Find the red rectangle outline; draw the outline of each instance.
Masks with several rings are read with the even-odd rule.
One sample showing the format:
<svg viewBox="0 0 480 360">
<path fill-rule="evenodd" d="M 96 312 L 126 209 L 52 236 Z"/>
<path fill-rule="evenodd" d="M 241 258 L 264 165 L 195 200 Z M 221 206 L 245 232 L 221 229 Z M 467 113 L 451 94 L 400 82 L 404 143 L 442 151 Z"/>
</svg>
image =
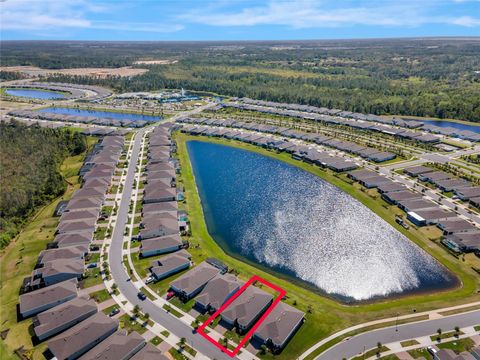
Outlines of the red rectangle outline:
<svg viewBox="0 0 480 360">
<path fill-rule="evenodd" d="M 197 329 L 198 333 L 207 340 L 231 357 L 234 357 L 239 352 L 242 347 L 253 335 L 255 331 L 285 295 L 286 291 L 256 275 L 251 278 L 229 299 Z M 227 307 L 251 285 L 256 281 L 260 282 L 280 293 L 260 318 L 247 333 L 242 340 L 233 351 L 222 345 L 204 332 L 205 328 Z"/>
</svg>

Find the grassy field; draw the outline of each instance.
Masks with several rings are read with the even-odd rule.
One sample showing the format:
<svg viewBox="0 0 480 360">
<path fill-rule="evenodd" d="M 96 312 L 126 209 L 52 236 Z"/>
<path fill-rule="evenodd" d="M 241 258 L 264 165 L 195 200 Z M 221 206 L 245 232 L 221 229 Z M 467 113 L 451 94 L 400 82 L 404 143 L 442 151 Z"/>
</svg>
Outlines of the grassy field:
<svg viewBox="0 0 480 360">
<path fill-rule="evenodd" d="M 0 340 L 0 359 L 16 358 L 12 351 L 22 346 L 26 349 L 31 349 L 31 359 L 44 359 L 42 353 L 47 348 L 45 343 L 33 347 L 31 340 L 32 321 L 29 319 L 17 322 L 16 313 L 16 306 L 18 302 L 19 290 L 22 282 L 25 277 L 29 276 L 34 266 L 40 251 L 44 250 L 47 243 L 53 240 L 55 229 L 59 219 L 53 216 L 54 209 L 61 200 L 69 199 L 75 189 L 79 187 L 77 173 L 84 161 L 84 154 L 67 158 L 61 166 L 61 171 L 69 185 L 65 194 L 46 206 L 40 209 L 14 240 L 0 253 L 0 269 L 1 273 L 0 284 L 1 323 L 0 331 L 9 330 L 5 340 Z M 98 139 L 89 138 L 89 146 Z"/>
<path fill-rule="evenodd" d="M 395 223 L 395 212 L 392 207 L 384 207 L 382 202 L 372 197 L 333 173 L 305 163 L 293 160 L 288 154 L 279 154 L 250 145 L 234 141 L 204 138 L 202 140 L 238 147 L 266 155 L 294 165 L 319 176 L 356 198 L 388 222 L 395 228 L 431 254 L 459 277 L 462 285 L 452 290 L 434 293 L 400 297 L 352 306 L 348 306 L 326 297 L 317 294 L 303 287 L 297 285 L 277 274 L 272 274 L 265 269 L 238 260 L 227 254 L 219 247 L 208 233 L 186 148 L 186 141 L 190 139 L 199 139 L 182 134 L 177 134 L 178 153 L 182 169 L 181 179 L 186 190 L 186 205 L 191 223 L 192 236 L 190 239 L 193 258 L 197 264 L 209 256 L 216 257 L 238 272 L 241 279 L 245 280 L 256 274 L 284 288 L 287 292 L 286 302 L 306 312 L 306 321 L 282 353 L 275 358 L 282 359 L 292 359 L 321 339 L 341 329 L 360 323 L 381 318 L 394 317 L 397 313 L 408 314 L 417 311 L 423 311 L 478 300 L 480 296 L 475 292 L 479 287 L 479 279 L 475 272 L 447 253 L 436 243 L 428 238 L 424 232 L 413 227 L 408 231 Z M 428 234 L 434 237 L 439 234 Z"/>
</svg>

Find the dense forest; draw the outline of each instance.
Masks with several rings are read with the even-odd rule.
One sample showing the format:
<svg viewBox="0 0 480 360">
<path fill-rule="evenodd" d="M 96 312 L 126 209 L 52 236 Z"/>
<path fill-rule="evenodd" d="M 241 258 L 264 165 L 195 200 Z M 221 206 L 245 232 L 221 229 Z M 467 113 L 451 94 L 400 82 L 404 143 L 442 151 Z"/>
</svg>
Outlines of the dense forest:
<svg viewBox="0 0 480 360">
<path fill-rule="evenodd" d="M 129 65 L 149 68 L 149 72 L 133 77 L 98 79 L 82 77 L 60 76 L 52 77 L 47 80 L 99 84 L 112 87 L 118 91 L 145 91 L 166 88 L 183 88 L 200 91 L 208 91 L 226 95 L 305 104 L 362 112 L 461 119 L 480 122 L 480 38 L 440 39 L 400 39 L 321 41 L 181 43 L 146 42 L 2 42 L 4 65 L 34 65 L 46 68 L 99 66 L 114 67 Z M 135 65 L 135 60 L 177 60 L 169 65 Z"/>
<path fill-rule="evenodd" d="M 33 126 L 28 127 L 16 122 L 10 124 L 0 123 L 0 239 L 0 247 L 5 247 L 17 233 L 24 222 L 37 208 L 64 193 L 67 185 L 59 170 L 61 164 L 66 157 L 82 153 L 86 148 L 86 137 L 78 133 L 63 129 L 50 129 Z"/>
</svg>

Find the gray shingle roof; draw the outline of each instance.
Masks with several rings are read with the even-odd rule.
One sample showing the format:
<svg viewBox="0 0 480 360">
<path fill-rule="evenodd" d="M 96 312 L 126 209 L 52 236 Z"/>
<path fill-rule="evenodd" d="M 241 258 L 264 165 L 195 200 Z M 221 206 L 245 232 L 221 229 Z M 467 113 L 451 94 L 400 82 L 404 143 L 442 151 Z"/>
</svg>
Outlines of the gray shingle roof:
<svg viewBox="0 0 480 360">
<path fill-rule="evenodd" d="M 201 287 L 202 287 L 219 273 L 219 270 L 206 262 L 203 262 L 182 276 L 171 283 L 171 286 L 176 288 L 188 294 L 192 293 Z"/>
<path fill-rule="evenodd" d="M 284 303 L 280 302 L 273 308 L 272 312 L 268 315 L 255 332 L 256 335 L 266 341 L 270 338 L 275 346 L 282 346 L 303 319 L 305 314 L 302 312 Z"/>
<path fill-rule="evenodd" d="M 116 330 L 119 324 L 117 320 L 112 319 L 103 313 L 100 312 L 78 324 L 48 342 L 48 346 L 53 355 L 58 359 L 65 359 L 74 356 L 78 357 L 92 348 Z"/>
<path fill-rule="evenodd" d="M 127 360 L 145 346 L 145 340 L 141 335 L 136 332 L 133 332 L 129 334 L 122 330 L 110 336 L 92 349 L 79 358 L 79 360 Z"/>
<path fill-rule="evenodd" d="M 254 286 L 251 286 L 246 288 L 244 292 L 239 295 L 222 313 L 221 316 L 232 321 L 237 321 L 240 326 L 246 327 L 250 325 L 253 320 L 259 316 L 259 315 L 272 300 L 273 296 Z"/>
</svg>

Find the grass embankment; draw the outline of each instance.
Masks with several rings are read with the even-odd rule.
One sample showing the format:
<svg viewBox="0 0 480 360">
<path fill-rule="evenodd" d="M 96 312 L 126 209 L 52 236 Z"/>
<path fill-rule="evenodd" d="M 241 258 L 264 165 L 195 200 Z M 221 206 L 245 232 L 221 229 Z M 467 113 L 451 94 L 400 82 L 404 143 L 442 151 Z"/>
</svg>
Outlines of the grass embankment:
<svg viewBox="0 0 480 360">
<path fill-rule="evenodd" d="M 0 296 L 1 312 L 0 331 L 9 330 L 5 340 L 0 340 L 0 359 L 15 359 L 14 350 L 22 346 L 29 351 L 29 357 L 34 360 L 39 359 L 44 359 L 42 353 L 46 348 L 46 344 L 42 343 L 34 347 L 31 341 L 32 329 L 32 320 L 28 319 L 17 322 L 17 312 L 16 307 L 18 302 L 19 292 L 23 279 L 31 274 L 39 254 L 54 237 L 54 233 L 59 219 L 53 216 L 55 208 L 59 202 L 70 198 L 75 189 L 79 188 L 78 178 L 77 174 L 84 161 L 85 153 L 65 159 L 60 169 L 68 185 L 66 192 L 61 196 L 39 210 L 17 236 L 0 254 Z M 98 140 L 94 138 L 88 138 L 89 145 Z"/>
<path fill-rule="evenodd" d="M 208 233 L 186 148 L 186 141 L 199 138 L 180 134 L 176 136 L 182 172 L 181 179 L 186 190 L 186 207 L 190 218 L 192 235 L 190 251 L 196 264 L 211 256 L 216 257 L 238 272 L 241 279 L 245 280 L 254 275 L 258 275 L 284 288 L 287 292 L 286 302 L 306 312 L 306 321 L 284 351 L 275 358 L 282 359 L 293 359 L 320 340 L 335 332 L 353 325 L 377 319 L 394 317 L 398 314 L 411 314 L 413 310 L 424 311 L 478 300 L 479 296 L 476 291 L 479 286 L 477 275 L 472 270 L 450 255 L 437 244 L 427 238 L 425 233 L 412 227 L 409 232 L 395 222 L 395 213 L 390 206 L 384 206 L 380 200 L 373 198 L 367 193 L 345 181 L 343 177 L 308 164 L 294 160 L 287 154 L 279 154 L 251 145 L 223 139 L 200 138 L 205 141 L 229 145 L 266 155 L 299 167 L 316 175 L 335 185 L 360 201 L 402 233 L 431 254 L 458 276 L 463 285 L 453 290 L 434 293 L 407 296 L 369 303 L 348 306 L 299 286 L 278 274 L 273 274 L 262 268 L 240 261 L 225 253 Z"/>
</svg>

